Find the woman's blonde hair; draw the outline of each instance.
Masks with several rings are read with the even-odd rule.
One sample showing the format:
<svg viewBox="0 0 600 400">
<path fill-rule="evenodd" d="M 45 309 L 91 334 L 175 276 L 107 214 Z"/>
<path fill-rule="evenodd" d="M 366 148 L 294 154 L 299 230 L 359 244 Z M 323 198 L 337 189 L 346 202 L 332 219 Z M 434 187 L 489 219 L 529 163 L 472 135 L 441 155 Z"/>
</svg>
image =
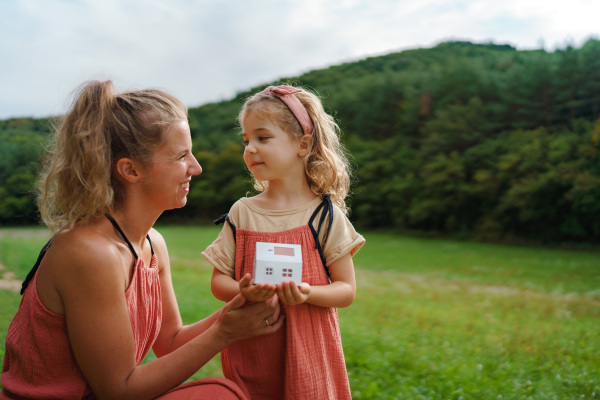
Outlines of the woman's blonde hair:
<svg viewBox="0 0 600 400">
<path fill-rule="evenodd" d="M 326 113 L 318 96 L 301 87 L 296 87 L 303 90 L 293 94 L 302 104 L 306 109 L 314 125 L 311 148 L 304 159 L 305 171 L 309 185 L 313 193 L 318 196 L 329 195 L 333 203 L 337 205 L 346 213 L 347 209 L 345 200 L 348 195 L 350 184 L 350 165 L 347 158 L 345 149 L 340 140 L 340 130 L 333 117 Z M 251 112 L 255 112 L 275 123 L 295 140 L 300 140 L 304 134 L 302 127 L 285 103 L 275 96 L 260 92 L 248 98 L 244 104 L 238 116 L 238 121 L 241 126 L 246 115 Z M 268 182 L 255 180 L 254 185 L 255 189 L 262 192 L 268 188 Z"/>
<path fill-rule="evenodd" d="M 119 158 L 130 158 L 141 162 L 143 166 L 149 165 L 154 151 L 161 145 L 164 133 L 175 123 L 187 120 L 187 108 L 176 98 L 159 90 L 149 89 L 116 93 L 111 81 L 91 81 L 80 86 L 76 93 L 70 110 L 54 127 L 48 151 L 43 161 L 41 173 L 37 183 L 38 197 L 38 206 L 43 222 L 54 232 L 60 229 L 70 229 L 77 224 L 85 224 L 111 211 L 122 199 L 122 187 L 112 172 Z"/>
</svg>

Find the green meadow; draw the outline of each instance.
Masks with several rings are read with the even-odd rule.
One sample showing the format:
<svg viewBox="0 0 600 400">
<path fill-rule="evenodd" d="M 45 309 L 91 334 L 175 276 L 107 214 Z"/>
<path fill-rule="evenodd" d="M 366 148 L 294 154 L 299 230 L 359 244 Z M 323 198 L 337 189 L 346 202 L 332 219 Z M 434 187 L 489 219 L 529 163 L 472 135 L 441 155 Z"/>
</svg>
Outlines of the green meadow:
<svg viewBox="0 0 600 400">
<path fill-rule="evenodd" d="M 435 239 L 419 239 L 388 234 L 366 232 L 366 246 L 354 257 L 358 288 L 355 302 L 348 308 L 339 310 L 344 349 L 354 399 L 600 399 L 600 251 L 582 251 L 509 246 Z M 219 227 L 186 227 L 164 226 L 159 228 L 169 247 L 175 288 L 184 322 L 191 323 L 217 309 L 222 303 L 212 297 L 209 286 L 212 269 L 201 255 L 202 250 L 218 235 Z M 4 229 L 0 231 L 0 275 L 3 279 L 0 291 L 0 358 L 4 357 L 4 344 L 7 327 L 18 306 L 20 296 L 11 289 L 11 282 L 24 278 L 48 236 L 42 228 Z M 221 375 L 218 355 L 193 378 Z"/>
</svg>

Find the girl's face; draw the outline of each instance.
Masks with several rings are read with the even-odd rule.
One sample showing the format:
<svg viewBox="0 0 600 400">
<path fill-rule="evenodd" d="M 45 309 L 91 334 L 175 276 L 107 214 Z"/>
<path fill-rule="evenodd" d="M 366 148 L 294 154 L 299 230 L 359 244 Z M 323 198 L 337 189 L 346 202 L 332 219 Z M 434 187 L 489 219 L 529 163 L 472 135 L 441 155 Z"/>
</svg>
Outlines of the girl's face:
<svg viewBox="0 0 600 400">
<path fill-rule="evenodd" d="M 243 137 L 245 148 L 243 157 L 247 167 L 258 181 L 266 181 L 281 180 L 294 177 L 299 173 L 304 177 L 304 166 L 299 151 L 299 141 L 292 139 L 290 135 L 269 119 L 260 114 L 249 111 L 242 121 Z"/>
<path fill-rule="evenodd" d="M 145 189 L 147 196 L 147 201 L 151 202 L 156 208 L 162 211 L 182 207 L 186 204 L 190 181 L 192 176 L 201 174 L 202 169 L 192 152 L 192 143 L 190 131 L 187 121 L 182 121 L 174 124 L 165 134 L 163 144 L 155 151 L 149 168 L 148 177 L 144 182 Z"/>
</svg>

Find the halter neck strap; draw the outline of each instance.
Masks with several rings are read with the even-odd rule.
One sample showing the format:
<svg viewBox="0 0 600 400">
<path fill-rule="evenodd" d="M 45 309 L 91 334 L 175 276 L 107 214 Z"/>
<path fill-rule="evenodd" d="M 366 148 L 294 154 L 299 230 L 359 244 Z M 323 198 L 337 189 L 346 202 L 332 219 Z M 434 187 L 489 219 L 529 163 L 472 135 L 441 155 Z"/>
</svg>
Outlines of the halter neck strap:
<svg viewBox="0 0 600 400">
<path fill-rule="evenodd" d="M 118 224 L 114 219 L 113 217 L 106 213 L 106 217 L 120 234 L 132 252 L 136 260 L 138 259 L 138 256 L 133 246 L 126 236 L 121 228 Z M 154 255 L 154 251 L 152 245 L 149 235 L 146 236 L 151 248 L 151 254 Z"/>
</svg>

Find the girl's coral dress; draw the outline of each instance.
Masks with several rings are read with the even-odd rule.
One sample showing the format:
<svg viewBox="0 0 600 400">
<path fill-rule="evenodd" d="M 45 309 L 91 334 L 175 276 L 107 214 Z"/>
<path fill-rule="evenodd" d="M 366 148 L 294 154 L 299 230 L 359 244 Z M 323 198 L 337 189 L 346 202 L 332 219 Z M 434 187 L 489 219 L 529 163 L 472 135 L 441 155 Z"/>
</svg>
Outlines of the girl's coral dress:
<svg viewBox="0 0 600 400">
<path fill-rule="evenodd" d="M 351 399 L 351 395 L 342 346 L 337 309 L 305 304 L 290 306 L 282 304 L 282 315 L 286 316 L 284 326 L 274 334 L 262 336 L 236 342 L 221 352 L 224 375 L 239 385 L 251 400 L 272 399 Z M 301 245 L 303 262 L 302 281 L 314 285 L 329 285 L 328 272 L 325 267 L 318 242 L 319 233 L 312 228 L 312 222 L 323 207 L 331 206 L 327 197 L 316 210 L 307 225 L 279 232 L 261 232 L 236 228 L 225 215 L 221 219 L 226 219 L 232 228 L 236 241 L 235 279 L 239 281 L 246 273 L 252 274 L 256 242 L 284 243 Z M 324 218 L 319 222 L 319 231 Z"/>
</svg>

